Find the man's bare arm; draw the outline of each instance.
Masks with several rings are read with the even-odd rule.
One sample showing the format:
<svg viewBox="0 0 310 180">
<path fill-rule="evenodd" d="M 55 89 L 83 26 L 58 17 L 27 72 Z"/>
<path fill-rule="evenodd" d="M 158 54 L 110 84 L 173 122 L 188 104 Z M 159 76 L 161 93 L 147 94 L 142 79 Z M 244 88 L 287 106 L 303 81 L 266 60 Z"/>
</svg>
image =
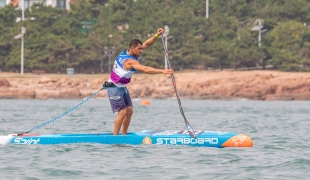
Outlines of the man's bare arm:
<svg viewBox="0 0 310 180">
<path fill-rule="evenodd" d="M 148 39 L 143 43 L 143 49 L 145 49 L 154 44 L 158 37 L 159 39 L 162 33 L 163 35 L 164 31 L 162 28 L 159 28 L 157 31 L 156 35 L 155 35 Z"/>
<path fill-rule="evenodd" d="M 131 59 L 127 60 L 124 64 L 124 68 L 127 70 L 130 70 L 132 68 L 136 69 L 137 71 L 141 71 L 148 74 L 173 74 L 174 71 L 171 69 L 166 69 L 168 70 L 163 69 L 159 69 L 147 66 L 141 65 L 138 61 Z"/>
</svg>

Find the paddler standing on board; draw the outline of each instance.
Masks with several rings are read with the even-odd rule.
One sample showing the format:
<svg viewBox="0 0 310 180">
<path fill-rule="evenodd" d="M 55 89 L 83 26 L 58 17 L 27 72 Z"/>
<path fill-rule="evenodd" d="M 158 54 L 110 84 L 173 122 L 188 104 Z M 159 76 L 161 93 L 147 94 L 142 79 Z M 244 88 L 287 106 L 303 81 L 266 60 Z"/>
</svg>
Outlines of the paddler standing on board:
<svg viewBox="0 0 310 180">
<path fill-rule="evenodd" d="M 114 130 L 113 134 L 118 136 L 121 126 L 122 128 L 122 135 L 127 134 L 127 131 L 130 124 L 132 113 L 133 115 L 133 107 L 130 95 L 126 87 L 126 86 L 130 81 L 132 74 L 137 71 L 141 71 L 148 74 L 173 74 L 174 71 L 171 69 L 159 69 L 147 66 L 141 65 L 138 59 L 142 53 L 144 49 L 145 49 L 154 44 L 158 37 L 160 37 L 164 32 L 163 28 L 159 28 L 156 34 L 147 40 L 143 44 L 140 40 L 136 39 L 131 40 L 129 45 L 129 49 L 122 51 L 119 55 L 115 60 L 113 69 L 111 72 L 110 77 L 108 81 L 103 84 L 104 88 L 106 88 L 113 112 L 118 112 L 117 116 L 114 123 Z"/>
</svg>

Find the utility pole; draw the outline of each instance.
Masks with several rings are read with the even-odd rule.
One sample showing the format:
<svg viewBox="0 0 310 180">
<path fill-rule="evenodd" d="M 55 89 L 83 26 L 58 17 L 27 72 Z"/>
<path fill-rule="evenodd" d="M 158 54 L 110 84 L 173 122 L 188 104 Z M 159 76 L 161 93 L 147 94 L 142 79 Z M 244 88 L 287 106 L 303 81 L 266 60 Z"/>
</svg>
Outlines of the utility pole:
<svg viewBox="0 0 310 180">
<path fill-rule="evenodd" d="M 261 47 L 261 29 L 257 32 L 259 32 L 258 35 L 258 39 L 259 45 L 257 46 Z M 263 27 L 262 24 L 262 20 L 260 19 L 258 19 L 259 24 L 258 25 L 258 26 Z"/>
<path fill-rule="evenodd" d="M 206 19 L 210 18 L 209 17 L 209 0 L 206 0 Z"/>
<path fill-rule="evenodd" d="M 256 25 L 250 30 L 254 31 L 258 31 L 258 46 L 261 47 L 261 33 L 268 31 L 266 30 L 268 29 L 263 29 L 262 31 L 263 25 L 263 21 L 264 23 L 263 19 L 258 19 L 253 23 L 258 25 Z"/>
<path fill-rule="evenodd" d="M 25 74 L 24 73 L 24 36 L 22 36 L 21 39 L 21 51 L 22 49 L 21 54 L 21 75 Z M 24 20 L 24 11 L 25 7 L 24 3 L 25 4 L 24 0 L 20 1 L 23 3 L 22 12 L 22 24 Z M 26 28 L 24 27 L 22 27 L 22 34 L 24 34 L 26 30 Z"/>
<path fill-rule="evenodd" d="M 21 28 L 21 34 L 18 35 L 13 38 L 16 39 L 21 39 L 21 76 L 23 76 L 24 72 L 24 35 L 26 31 L 26 29 L 23 25 Z M 20 1 L 22 2 L 21 8 L 22 6 L 22 17 L 21 19 L 23 23 L 24 20 L 24 8 L 25 8 L 24 4 L 24 0 Z"/>
</svg>

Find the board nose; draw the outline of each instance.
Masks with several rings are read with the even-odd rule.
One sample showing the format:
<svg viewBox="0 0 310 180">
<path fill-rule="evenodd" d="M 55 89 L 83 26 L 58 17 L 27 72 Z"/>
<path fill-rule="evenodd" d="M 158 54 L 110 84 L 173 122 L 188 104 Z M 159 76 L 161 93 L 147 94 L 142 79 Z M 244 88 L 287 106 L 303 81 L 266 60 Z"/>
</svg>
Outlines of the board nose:
<svg viewBox="0 0 310 180">
<path fill-rule="evenodd" d="M 248 136 L 243 134 L 239 134 L 237 135 L 236 135 L 232 137 L 222 144 L 223 147 L 251 147 L 253 146 L 253 142 L 251 138 Z"/>
</svg>

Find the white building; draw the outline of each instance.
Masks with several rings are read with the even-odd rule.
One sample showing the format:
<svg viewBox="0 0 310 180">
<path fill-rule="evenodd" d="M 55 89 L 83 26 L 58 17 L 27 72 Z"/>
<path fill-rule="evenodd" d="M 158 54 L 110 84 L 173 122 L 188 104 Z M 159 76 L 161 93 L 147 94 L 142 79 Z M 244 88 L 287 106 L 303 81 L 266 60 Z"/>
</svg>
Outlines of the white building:
<svg viewBox="0 0 310 180">
<path fill-rule="evenodd" d="M 0 0 L 0 8 L 11 3 L 14 4 L 18 4 L 18 5 L 21 9 L 23 8 L 23 4 L 22 1 L 24 1 L 24 5 L 25 9 L 32 6 L 33 3 L 44 2 L 44 0 Z M 45 4 L 48 6 L 56 7 L 61 8 L 67 9 L 69 12 L 70 8 L 70 0 L 45 0 Z"/>
</svg>

